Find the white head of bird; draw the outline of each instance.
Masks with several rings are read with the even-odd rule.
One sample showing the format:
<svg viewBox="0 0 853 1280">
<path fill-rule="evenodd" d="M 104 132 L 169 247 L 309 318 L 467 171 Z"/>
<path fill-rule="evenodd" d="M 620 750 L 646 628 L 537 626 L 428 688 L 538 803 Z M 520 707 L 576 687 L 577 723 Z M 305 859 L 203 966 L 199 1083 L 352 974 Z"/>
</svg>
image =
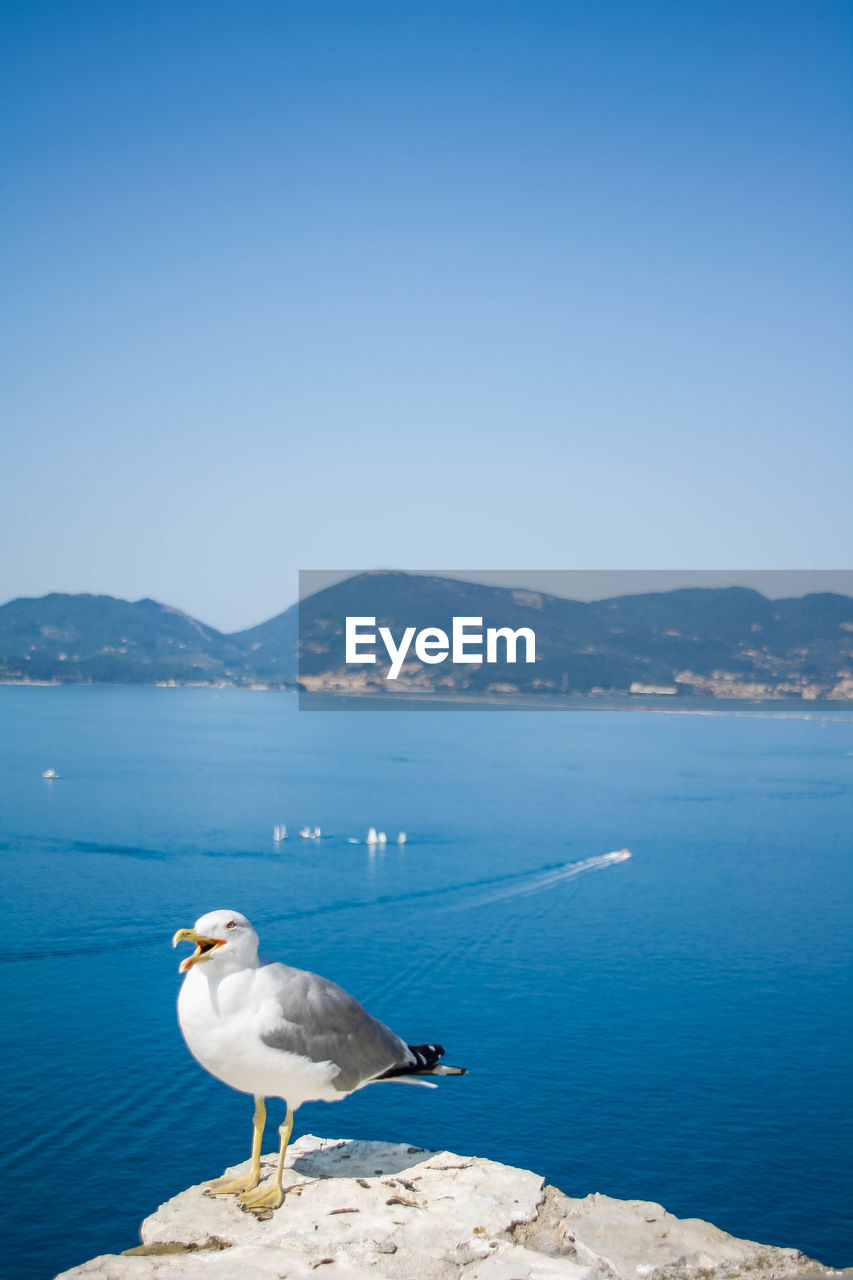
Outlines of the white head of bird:
<svg viewBox="0 0 853 1280">
<path fill-rule="evenodd" d="M 196 950 L 180 962 L 179 973 L 187 973 L 192 967 L 203 963 L 211 967 L 205 972 L 211 978 L 220 977 L 236 969 L 253 968 L 258 964 L 258 936 L 246 917 L 239 912 L 227 910 L 217 910 L 208 913 L 199 918 L 192 929 L 180 929 L 173 935 L 173 948 L 180 942 L 195 943 Z"/>
</svg>

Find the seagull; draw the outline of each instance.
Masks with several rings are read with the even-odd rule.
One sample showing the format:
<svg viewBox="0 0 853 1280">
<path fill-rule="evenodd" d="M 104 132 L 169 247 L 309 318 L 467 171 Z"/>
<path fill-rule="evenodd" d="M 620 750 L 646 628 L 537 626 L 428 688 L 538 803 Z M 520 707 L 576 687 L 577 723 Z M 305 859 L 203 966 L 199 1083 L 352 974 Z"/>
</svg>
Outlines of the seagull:
<svg viewBox="0 0 853 1280">
<path fill-rule="evenodd" d="M 258 958 L 259 937 L 246 917 L 236 911 L 216 910 L 199 917 L 193 928 L 178 929 L 172 943 L 195 943 L 195 952 L 181 960 L 179 972 L 185 974 L 178 1000 L 178 1022 L 190 1052 L 208 1072 L 231 1087 L 255 1097 L 250 1173 L 239 1178 L 217 1178 L 206 1184 L 209 1194 L 235 1194 L 243 1209 L 264 1217 L 283 1203 L 282 1174 L 295 1111 L 306 1101 L 337 1101 L 370 1083 L 391 1079 L 437 1087 L 412 1077 L 465 1074 L 465 1069 L 440 1064 L 445 1049 L 439 1044 L 409 1045 L 371 1015 L 341 987 L 317 974 Z M 265 1099 L 270 1096 L 284 1099 L 287 1115 L 279 1129 L 280 1147 L 274 1180 L 262 1186 L 260 1159 L 266 1115 Z"/>
</svg>

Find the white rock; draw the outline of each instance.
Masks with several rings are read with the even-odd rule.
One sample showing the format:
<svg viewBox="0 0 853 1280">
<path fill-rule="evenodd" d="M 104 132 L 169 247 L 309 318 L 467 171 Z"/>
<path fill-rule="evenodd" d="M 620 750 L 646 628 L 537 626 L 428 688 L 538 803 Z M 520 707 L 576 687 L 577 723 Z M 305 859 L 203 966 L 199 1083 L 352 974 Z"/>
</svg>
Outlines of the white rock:
<svg viewBox="0 0 853 1280">
<path fill-rule="evenodd" d="M 307 1135 L 292 1144 L 287 1157 L 285 1205 L 263 1220 L 241 1210 L 234 1197 L 209 1197 L 199 1185 L 172 1198 L 142 1224 L 140 1253 L 102 1256 L 62 1274 L 57 1280 L 150 1280 L 318 1280 L 454 1280 L 462 1275 L 472 1280 L 698 1280 L 699 1276 L 730 1280 L 747 1274 L 751 1280 L 789 1280 L 796 1276 L 829 1274 L 794 1249 L 777 1249 L 734 1238 L 700 1220 L 679 1220 L 655 1203 L 617 1200 L 598 1194 L 575 1200 L 545 1185 L 539 1175 L 480 1158 L 425 1151 L 399 1144 L 322 1139 Z M 263 1158 L 265 1170 L 275 1167 L 275 1155 Z M 227 1172 L 236 1174 L 248 1168 L 243 1164 Z"/>
</svg>

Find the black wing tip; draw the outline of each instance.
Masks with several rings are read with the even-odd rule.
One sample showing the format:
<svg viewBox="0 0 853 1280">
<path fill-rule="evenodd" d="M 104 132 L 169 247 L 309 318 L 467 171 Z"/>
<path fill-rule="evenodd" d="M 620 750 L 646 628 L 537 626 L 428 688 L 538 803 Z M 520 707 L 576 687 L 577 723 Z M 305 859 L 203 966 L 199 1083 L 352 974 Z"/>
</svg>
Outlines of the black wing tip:
<svg viewBox="0 0 853 1280">
<path fill-rule="evenodd" d="M 462 1075 L 467 1073 L 467 1069 L 443 1064 L 439 1061 L 445 1054 L 445 1048 L 440 1045 L 411 1045 L 407 1046 L 416 1059 L 416 1063 L 410 1068 L 410 1074 L 428 1075 Z"/>
<path fill-rule="evenodd" d="M 434 1065 L 444 1056 L 445 1048 L 439 1044 L 420 1044 L 406 1046 L 415 1059 L 413 1066 L 415 1070 L 428 1068 Z"/>
<path fill-rule="evenodd" d="M 467 1069 L 459 1067 L 445 1066 L 439 1062 L 445 1051 L 445 1047 L 437 1044 L 423 1044 L 419 1045 L 406 1045 L 414 1060 L 403 1064 L 399 1064 L 387 1070 L 378 1078 L 383 1079 L 407 1075 L 463 1075 L 467 1073 Z"/>
</svg>

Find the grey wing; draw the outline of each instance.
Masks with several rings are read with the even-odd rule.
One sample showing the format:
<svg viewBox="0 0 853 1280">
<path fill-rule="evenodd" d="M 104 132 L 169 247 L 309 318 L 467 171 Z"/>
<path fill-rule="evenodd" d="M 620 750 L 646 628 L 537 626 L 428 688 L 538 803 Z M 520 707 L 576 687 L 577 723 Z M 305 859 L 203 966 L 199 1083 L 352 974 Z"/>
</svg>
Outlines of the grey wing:
<svg viewBox="0 0 853 1280">
<path fill-rule="evenodd" d="M 304 1056 L 315 1062 L 332 1061 L 341 1069 L 331 1084 L 342 1092 L 348 1092 L 395 1066 L 413 1063 L 414 1059 L 404 1041 L 371 1015 L 351 996 L 336 984 L 315 974 L 276 963 L 267 966 L 282 1019 L 262 1033 L 263 1042 L 272 1047 Z"/>
</svg>

